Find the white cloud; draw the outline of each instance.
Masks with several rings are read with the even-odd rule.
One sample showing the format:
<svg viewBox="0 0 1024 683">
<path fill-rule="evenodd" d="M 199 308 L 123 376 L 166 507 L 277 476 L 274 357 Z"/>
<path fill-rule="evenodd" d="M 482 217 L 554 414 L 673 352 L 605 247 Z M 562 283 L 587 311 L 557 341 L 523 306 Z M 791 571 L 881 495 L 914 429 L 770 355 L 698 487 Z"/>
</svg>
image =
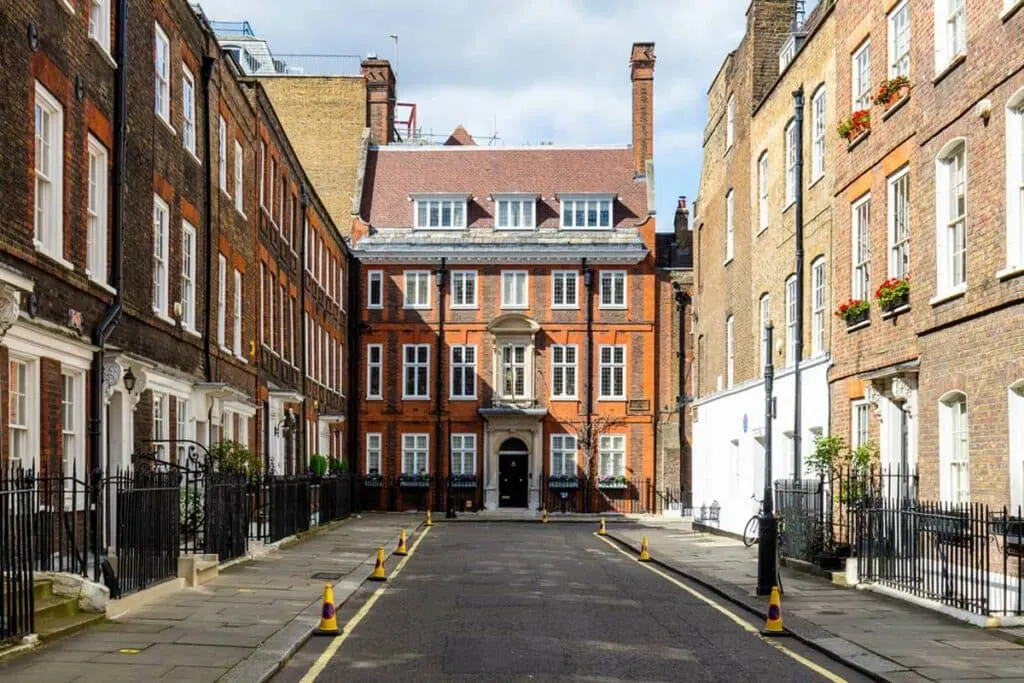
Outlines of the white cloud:
<svg viewBox="0 0 1024 683">
<path fill-rule="evenodd" d="M 549 141 L 559 144 L 628 144 L 630 140 L 630 91 L 628 57 L 633 41 L 655 41 L 658 60 L 655 75 L 655 151 L 657 193 L 662 230 L 670 227 L 676 194 L 695 195 L 700 171 L 705 91 L 724 58 L 742 37 L 748 0 L 523 0 L 511 3 L 504 0 L 380 0 L 361 6 L 316 0 L 249 0 L 242 6 L 235 0 L 202 0 L 202 6 L 211 20 L 249 20 L 256 34 L 268 40 L 274 53 L 365 54 L 371 51 L 395 61 L 395 45 L 387 34 L 399 34 L 399 100 L 415 102 L 420 125 L 436 134 L 445 136 L 460 122 L 482 142 L 496 129 L 501 145 Z"/>
</svg>

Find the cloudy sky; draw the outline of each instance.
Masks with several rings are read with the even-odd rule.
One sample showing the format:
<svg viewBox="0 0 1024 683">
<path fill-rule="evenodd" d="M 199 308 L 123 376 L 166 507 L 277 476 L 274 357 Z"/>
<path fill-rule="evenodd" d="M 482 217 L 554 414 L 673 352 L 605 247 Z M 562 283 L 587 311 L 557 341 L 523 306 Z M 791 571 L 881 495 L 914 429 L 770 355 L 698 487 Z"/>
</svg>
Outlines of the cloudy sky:
<svg viewBox="0 0 1024 683">
<path fill-rule="evenodd" d="M 416 102 L 419 122 L 426 132 L 446 135 L 460 122 L 483 144 L 496 133 L 496 144 L 626 144 L 631 141 L 629 55 L 633 41 L 656 42 L 655 103 L 655 153 L 657 205 L 661 230 L 669 229 L 677 195 L 696 196 L 700 171 L 702 131 L 706 113 L 705 92 L 724 58 L 742 37 L 748 0 L 424 0 L 377 0 L 357 3 L 350 0 L 200 0 L 210 20 L 248 20 L 257 34 L 269 41 L 273 53 L 363 54 L 374 52 L 395 62 L 395 43 L 388 34 L 398 34 L 398 100 Z"/>
</svg>

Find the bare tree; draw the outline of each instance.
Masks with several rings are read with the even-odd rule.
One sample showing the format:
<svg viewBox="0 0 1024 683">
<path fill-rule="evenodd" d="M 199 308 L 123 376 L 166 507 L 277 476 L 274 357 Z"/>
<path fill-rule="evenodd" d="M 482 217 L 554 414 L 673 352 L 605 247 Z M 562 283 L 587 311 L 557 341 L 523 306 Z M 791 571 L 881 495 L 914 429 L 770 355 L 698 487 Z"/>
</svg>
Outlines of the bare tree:
<svg viewBox="0 0 1024 683">
<path fill-rule="evenodd" d="M 585 420 L 578 424 L 576 430 L 577 442 L 584 455 L 586 463 L 586 476 L 591 479 L 595 477 L 597 470 L 597 461 L 600 437 L 625 424 L 625 419 L 619 416 L 593 415 L 590 421 L 588 430 L 588 424 Z"/>
</svg>

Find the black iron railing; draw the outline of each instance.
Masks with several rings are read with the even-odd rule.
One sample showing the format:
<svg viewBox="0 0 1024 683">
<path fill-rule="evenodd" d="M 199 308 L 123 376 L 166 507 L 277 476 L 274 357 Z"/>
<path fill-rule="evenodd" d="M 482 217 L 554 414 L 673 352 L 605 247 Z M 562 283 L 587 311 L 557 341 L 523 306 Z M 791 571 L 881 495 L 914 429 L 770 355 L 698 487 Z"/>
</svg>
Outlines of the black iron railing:
<svg viewBox="0 0 1024 683">
<path fill-rule="evenodd" d="M 24 478 L 21 472 L 6 473 L 0 469 L 0 644 L 15 640 L 34 632 L 34 591 L 33 568 L 35 533 L 34 525 L 35 511 L 32 480 Z"/>
<path fill-rule="evenodd" d="M 182 536 L 180 532 L 181 474 L 177 472 L 160 472 L 147 469 L 121 471 L 106 479 L 105 485 L 112 487 L 116 519 L 114 542 L 116 561 L 114 585 L 109 585 L 113 599 L 175 577 Z"/>
</svg>

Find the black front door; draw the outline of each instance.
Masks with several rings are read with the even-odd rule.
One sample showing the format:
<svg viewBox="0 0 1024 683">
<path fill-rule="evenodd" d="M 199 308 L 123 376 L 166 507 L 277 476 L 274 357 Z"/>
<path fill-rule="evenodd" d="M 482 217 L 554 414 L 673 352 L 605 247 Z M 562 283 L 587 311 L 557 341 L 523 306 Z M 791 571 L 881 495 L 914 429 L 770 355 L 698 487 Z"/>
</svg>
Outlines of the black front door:
<svg viewBox="0 0 1024 683">
<path fill-rule="evenodd" d="M 528 457 L 527 453 L 499 453 L 499 507 L 526 507 L 528 500 L 528 478 L 527 465 Z"/>
</svg>

